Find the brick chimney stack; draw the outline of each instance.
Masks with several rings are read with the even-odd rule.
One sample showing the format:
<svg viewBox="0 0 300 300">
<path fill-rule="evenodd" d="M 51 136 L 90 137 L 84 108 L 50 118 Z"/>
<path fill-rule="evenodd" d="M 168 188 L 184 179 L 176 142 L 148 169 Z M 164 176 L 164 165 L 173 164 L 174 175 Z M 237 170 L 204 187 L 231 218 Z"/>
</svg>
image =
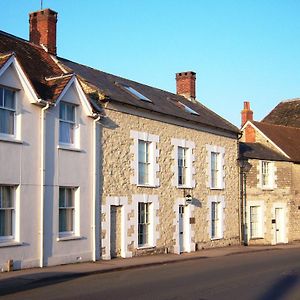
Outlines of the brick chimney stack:
<svg viewBox="0 0 300 300">
<path fill-rule="evenodd" d="M 31 42 L 37 45 L 42 45 L 46 47 L 49 53 L 55 55 L 57 54 L 56 49 L 56 30 L 57 16 L 57 12 L 49 9 L 44 9 L 39 11 L 33 12 L 29 14 L 30 32 L 30 42 Z"/>
<path fill-rule="evenodd" d="M 247 121 L 253 121 L 253 112 L 250 108 L 250 102 L 248 101 L 244 101 L 244 108 L 241 112 L 241 126 L 243 127 Z M 244 130 L 243 134 L 244 136 L 244 141 L 248 143 L 254 143 L 256 140 L 256 136 L 254 128 L 250 125 L 248 125 Z"/>
<path fill-rule="evenodd" d="M 195 101 L 196 97 L 196 91 L 195 87 L 196 79 L 196 73 L 191 71 L 186 72 L 176 73 L 176 89 L 177 94 L 181 95 L 188 99 L 188 100 Z"/>
<path fill-rule="evenodd" d="M 250 121 L 253 121 L 253 112 L 250 108 L 250 102 L 248 101 L 244 101 L 244 108 L 241 112 L 241 126 L 245 126 L 244 125 L 248 120 Z"/>
</svg>

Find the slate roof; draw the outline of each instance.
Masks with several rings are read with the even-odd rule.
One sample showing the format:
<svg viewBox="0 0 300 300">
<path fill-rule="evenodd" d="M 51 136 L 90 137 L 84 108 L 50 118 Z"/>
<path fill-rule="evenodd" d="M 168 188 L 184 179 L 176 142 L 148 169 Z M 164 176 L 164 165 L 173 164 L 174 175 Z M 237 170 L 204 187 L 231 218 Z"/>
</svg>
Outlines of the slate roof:
<svg viewBox="0 0 300 300">
<path fill-rule="evenodd" d="M 292 99 L 284 101 L 278 104 L 262 121 L 263 122 L 271 124 L 288 126 L 300 128 L 300 98 L 294 98 L 296 99 Z"/>
<path fill-rule="evenodd" d="M 252 121 L 253 124 L 282 150 L 289 156 L 292 161 L 299 163 L 300 161 L 300 142 L 299 144 L 300 136 L 300 128 L 291 127 L 279 125 L 269 124 L 264 122 L 260 122 Z"/>
<path fill-rule="evenodd" d="M 221 117 L 198 102 L 194 103 L 181 96 L 156 88 L 120 77 L 94 69 L 84 65 L 61 58 L 58 59 L 68 70 L 77 74 L 87 82 L 93 85 L 111 101 L 115 101 L 121 103 L 168 115 L 190 121 L 236 133 L 239 133 L 239 129 Z M 153 102 L 143 101 L 132 95 L 122 87 L 123 85 L 130 86 L 143 95 Z M 182 106 L 182 103 L 198 113 L 197 115 L 186 112 Z"/>
<path fill-rule="evenodd" d="M 239 129 L 221 117 L 198 102 L 194 103 L 181 96 L 133 81 L 110 74 L 61 58 L 59 58 L 60 61 L 68 71 L 77 75 L 87 83 L 97 88 L 110 101 L 115 101 L 178 118 L 188 121 L 192 121 L 207 126 L 239 134 Z M 60 93 L 68 83 L 71 77 L 66 75 L 64 71 L 60 67 L 42 47 L 4 32 L 0 31 L 0 64 L 0 68 L 5 62 L 3 55 L 9 53 L 14 54 L 36 93 L 39 98 L 52 102 L 55 102 Z M 130 86 L 151 100 L 153 102 L 142 101 L 127 91 L 122 85 Z M 102 112 L 99 101 L 88 97 L 91 104 L 95 111 Z M 197 115 L 186 111 L 183 105 L 186 105 L 197 113 Z M 53 77 L 57 79 L 46 80 Z"/>
<path fill-rule="evenodd" d="M 240 158 L 258 159 L 262 160 L 281 161 L 290 161 L 287 157 L 259 143 L 248 143 L 240 142 L 239 145 L 239 152 Z"/>
</svg>

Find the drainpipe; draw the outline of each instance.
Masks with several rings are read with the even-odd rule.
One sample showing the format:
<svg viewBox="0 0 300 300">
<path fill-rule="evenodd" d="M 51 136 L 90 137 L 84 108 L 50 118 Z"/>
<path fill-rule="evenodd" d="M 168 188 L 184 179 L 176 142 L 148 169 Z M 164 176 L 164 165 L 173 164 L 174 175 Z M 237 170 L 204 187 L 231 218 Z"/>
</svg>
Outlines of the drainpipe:
<svg viewBox="0 0 300 300">
<path fill-rule="evenodd" d="M 50 103 L 46 102 L 46 106 L 41 109 L 41 146 L 40 144 L 41 149 L 40 153 L 41 157 L 41 161 L 40 162 L 41 166 L 40 171 L 41 169 L 41 188 L 40 201 L 41 205 L 40 212 L 40 267 L 42 268 L 44 265 L 43 259 L 44 257 L 44 197 L 45 173 L 45 126 L 45 114 L 46 110 L 50 107 Z"/>
<path fill-rule="evenodd" d="M 100 120 L 101 116 L 97 114 L 96 113 L 93 125 L 93 135 L 94 133 L 93 140 L 93 196 L 92 215 L 93 233 L 92 231 L 93 237 L 92 236 L 93 244 L 93 261 L 97 261 L 98 257 L 98 241 L 99 239 L 98 228 L 100 225 L 98 224 L 98 220 L 100 217 L 98 208 L 100 204 L 99 203 L 98 190 L 99 186 L 98 185 L 98 173 L 99 169 L 96 167 L 98 166 L 97 161 L 97 122 Z"/>
</svg>

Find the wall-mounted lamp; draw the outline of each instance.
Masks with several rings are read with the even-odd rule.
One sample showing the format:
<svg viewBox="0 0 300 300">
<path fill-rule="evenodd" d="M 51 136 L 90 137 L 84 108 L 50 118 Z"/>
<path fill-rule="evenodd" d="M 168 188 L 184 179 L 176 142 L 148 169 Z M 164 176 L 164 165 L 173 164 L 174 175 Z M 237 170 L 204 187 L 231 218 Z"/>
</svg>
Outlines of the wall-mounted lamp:
<svg viewBox="0 0 300 300">
<path fill-rule="evenodd" d="M 193 200 L 192 196 L 189 194 L 188 193 L 185 197 L 185 200 L 186 204 L 191 204 Z"/>
</svg>

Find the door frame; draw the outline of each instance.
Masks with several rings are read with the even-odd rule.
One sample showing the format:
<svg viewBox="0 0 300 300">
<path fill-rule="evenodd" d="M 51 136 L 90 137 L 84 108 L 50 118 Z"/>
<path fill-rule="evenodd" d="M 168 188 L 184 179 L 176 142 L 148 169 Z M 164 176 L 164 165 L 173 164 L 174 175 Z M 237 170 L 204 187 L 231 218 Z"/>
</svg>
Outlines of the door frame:
<svg viewBox="0 0 300 300">
<path fill-rule="evenodd" d="M 272 207 L 272 236 L 273 236 L 272 240 L 272 244 L 274 245 L 282 243 L 288 243 L 288 224 L 287 207 L 286 203 L 274 203 Z M 281 221 L 282 237 L 282 241 L 278 242 L 277 241 L 277 232 L 276 227 L 277 229 L 276 218 L 276 209 L 282 209 L 281 213 L 282 215 L 281 216 L 282 220 Z M 275 222 L 273 221 L 274 219 L 275 221 Z"/>
<path fill-rule="evenodd" d="M 184 234 L 184 241 L 183 239 L 185 253 L 186 252 L 190 252 L 195 251 L 195 243 L 193 242 L 194 238 L 194 231 L 189 221 L 193 214 L 194 210 L 194 205 L 190 204 L 186 204 L 185 198 L 177 198 L 174 205 L 173 210 L 175 215 L 173 223 L 175 226 L 174 238 L 175 242 L 174 249 L 173 253 L 179 254 L 181 253 L 179 237 L 179 206 L 184 206 L 184 218 L 183 223 L 184 221 L 183 227 L 185 231 Z"/>
</svg>

